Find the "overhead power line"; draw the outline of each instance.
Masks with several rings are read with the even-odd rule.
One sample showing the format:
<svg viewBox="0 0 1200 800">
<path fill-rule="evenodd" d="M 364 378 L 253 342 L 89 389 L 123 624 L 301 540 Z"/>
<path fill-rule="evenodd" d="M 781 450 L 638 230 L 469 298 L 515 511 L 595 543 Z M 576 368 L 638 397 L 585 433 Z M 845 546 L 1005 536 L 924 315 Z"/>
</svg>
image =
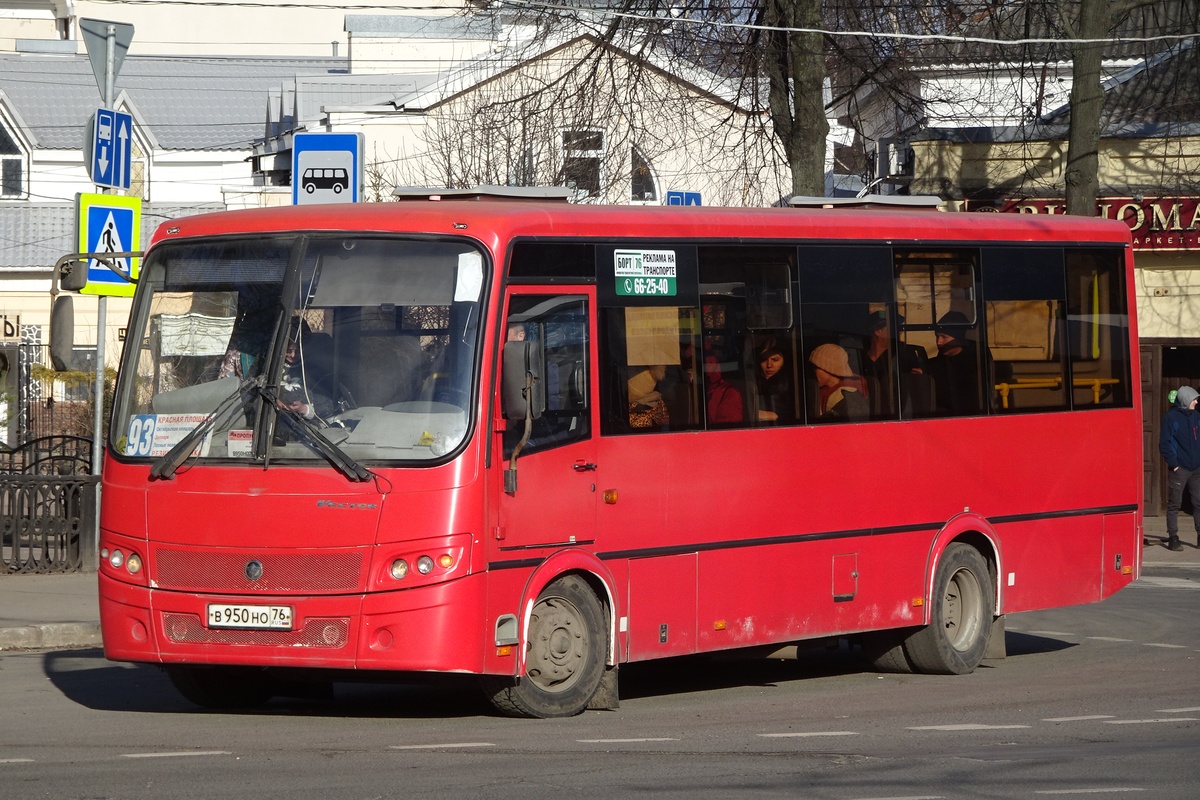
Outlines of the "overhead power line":
<svg viewBox="0 0 1200 800">
<path fill-rule="evenodd" d="M 697 19 L 684 16 L 666 18 L 659 16 L 607 9 L 592 9 L 536 0 L 496 0 L 501 5 L 557 11 L 604 20 L 612 17 L 642 21 L 719 28 L 792 33 L 811 33 L 825 36 L 901 40 L 906 41 L 940 41 L 961 44 L 986 44 L 998 46 L 1023 46 L 1035 44 L 1128 44 L 1186 40 L 1196 38 L 1197 32 L 1137 37 L 1127 36 L 1093 39 L 1038 38 L 1005 39 L 932 33 L 909 33 L 874 31 L 837 31 L 821 28 L 813 28 L 763 25 L 754 23 Z"/>
</svg>

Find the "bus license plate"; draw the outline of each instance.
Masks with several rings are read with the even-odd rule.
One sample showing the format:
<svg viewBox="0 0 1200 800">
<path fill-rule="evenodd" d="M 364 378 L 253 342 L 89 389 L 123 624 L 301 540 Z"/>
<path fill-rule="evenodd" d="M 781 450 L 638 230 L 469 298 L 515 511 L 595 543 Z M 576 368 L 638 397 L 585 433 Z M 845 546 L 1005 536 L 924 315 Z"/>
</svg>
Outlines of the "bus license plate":
<svg viewBox="0 0 1200 800">
<path fill-rule="evenodd" d="M 288 606 L 269 606 L 218 604 L 210 604 L 207 610 L 208 628 L 292 630 L 293 608 Z"/>
</svg>

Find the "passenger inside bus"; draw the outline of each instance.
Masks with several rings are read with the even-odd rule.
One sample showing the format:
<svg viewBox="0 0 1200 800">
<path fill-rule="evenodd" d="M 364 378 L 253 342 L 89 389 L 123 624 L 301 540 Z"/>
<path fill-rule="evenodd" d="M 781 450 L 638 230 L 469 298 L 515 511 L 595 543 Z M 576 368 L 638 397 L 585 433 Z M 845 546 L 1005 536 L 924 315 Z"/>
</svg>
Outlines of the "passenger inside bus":
<svg viewBox="0 0 1200 800">
<path fill-rule="evenodd" d="M 303 327 L 293 338 L 289 339 L 285 352 L 284 365 L 279 384 L 279 399 L 281 405 L 308 419 L 316 417 L 327 419 L 337 411 L 332 395 L 318 391 L 317 384 L 330 376 L 317 373 L 323 370 L 315 365 L 311 350 L 313 334 L 306 334 Z"/>
<path fill-rule="evenodd" d="M 937 321 L 936 336 L 938 355 L 929 361 L 929 372 L 933 378 L 935 390 L 935 402 L 938 413 L 952 415 L 966 415 L 980 413 L 979 375 L 978 354 L 975 343 L 968 338 L 970 322 L 962 312 L 949 311 Z"/>
<path fill-rule="evenodd" d="M 794 405 L 792 383 L 787 355 L 779 339 L 773 336 L 768 336 L 760 341 L 755 347 L 755 360 L 758 364 L 757 385 L 757 404 L 756 417 L 759 422 L 771 424 L 787 424 L 795 421 Z"/>
<path fill-rule="evenodd" d="M 819 396 L 819 421 L 863 421 L 869 417 L 870 411 L 866 391 L 866 384 L 862 377 L 852 372 L 846 350 L 837 344 L 827 343 L 816 347 L 809 356 L 809 363 L 814 367 Z"/>
<path fill-rule="evenodd" d="M 667 367 L 663 365 L 654 365 L 643 368 L 627 381 L 630 427 L 636 430 L 665 429 L 670 423 L 669 413 L 661 391 L 658 390 L 658 384 L 666 378 Z"/>
<path fill-rule="evenodd" d="M 868 320 L 869 332 L 863 354 L 863 376 L 866 381 L 872 419 L 894 419 L 901 408 L 906 419 L 914 413 L 926 413 L 931 406 L 929 379 L 925 373 L 927 358 L 923 348 L 896 340 L 894 349 L 887 310 L 878 310 L 871 313 Z M 904 315 L 896 314 L 897 330 L 902 330 L 905 323 Z M 897 383 L 899 387 L 899 404 L 895 397 Z"/>
<path fill-rule="evenodd" d="M 744 405 L 742 395 L 738 388 L 725 378 L 718 355 L 708 353 L 705 357 L 705 410 L 707 422 L 713 426 L 741 425 L 744 421 Z"/>
</svg>

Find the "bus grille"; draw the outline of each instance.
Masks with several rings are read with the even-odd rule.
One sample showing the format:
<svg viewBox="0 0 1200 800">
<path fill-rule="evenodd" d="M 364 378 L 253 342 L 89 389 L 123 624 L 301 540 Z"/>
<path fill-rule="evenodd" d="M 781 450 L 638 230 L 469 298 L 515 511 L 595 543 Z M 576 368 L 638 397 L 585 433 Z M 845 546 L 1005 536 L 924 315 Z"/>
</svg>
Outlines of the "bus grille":
<svg viewBox="0 0 1200 800">
<path fill-rule="evenodd" d="M 243 630 L 235 629 L 210 629 L 205 627 L 197 615 L 163 612 L 164 628 L 168 637 L 174 642 L 190 644 L 218 644 L 241 645 L 280 646 L 320 648 L 340 648 L 345 646 L 348 640 L 349 619 L 345 618 L 313 618 L 306 620 L 302 629 L 290 631 Z"/>
<path fill-rule="evenodd" d="M 156 552 L 155 575 L 158 587 L 165 589 L 238 593 L 331 592 L 351 592 L 359 589 L 364 554 L 358 551 L 318 552 L 195 551 L 161 548 Z M 262 576 L 252 582 L 246 575 L 248 563 L 256 560 L 262 567 Z"/>
</svg>

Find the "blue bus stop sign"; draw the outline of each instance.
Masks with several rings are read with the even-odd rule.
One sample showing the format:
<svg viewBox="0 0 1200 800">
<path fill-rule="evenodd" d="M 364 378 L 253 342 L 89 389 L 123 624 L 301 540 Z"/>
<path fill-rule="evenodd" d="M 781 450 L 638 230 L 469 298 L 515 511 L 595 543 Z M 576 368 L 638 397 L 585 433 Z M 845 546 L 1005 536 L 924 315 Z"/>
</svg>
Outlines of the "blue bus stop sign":
<svg viewBox="0 0 1200 800">
<path fill-rule="evenodd" d="M 292 145 L 292 173 L 293 205 L 359 202 L 363 177 L 362 149 L 364 137 L 361 133 L 302 132 L 294 135 Z"/>
</svg>

